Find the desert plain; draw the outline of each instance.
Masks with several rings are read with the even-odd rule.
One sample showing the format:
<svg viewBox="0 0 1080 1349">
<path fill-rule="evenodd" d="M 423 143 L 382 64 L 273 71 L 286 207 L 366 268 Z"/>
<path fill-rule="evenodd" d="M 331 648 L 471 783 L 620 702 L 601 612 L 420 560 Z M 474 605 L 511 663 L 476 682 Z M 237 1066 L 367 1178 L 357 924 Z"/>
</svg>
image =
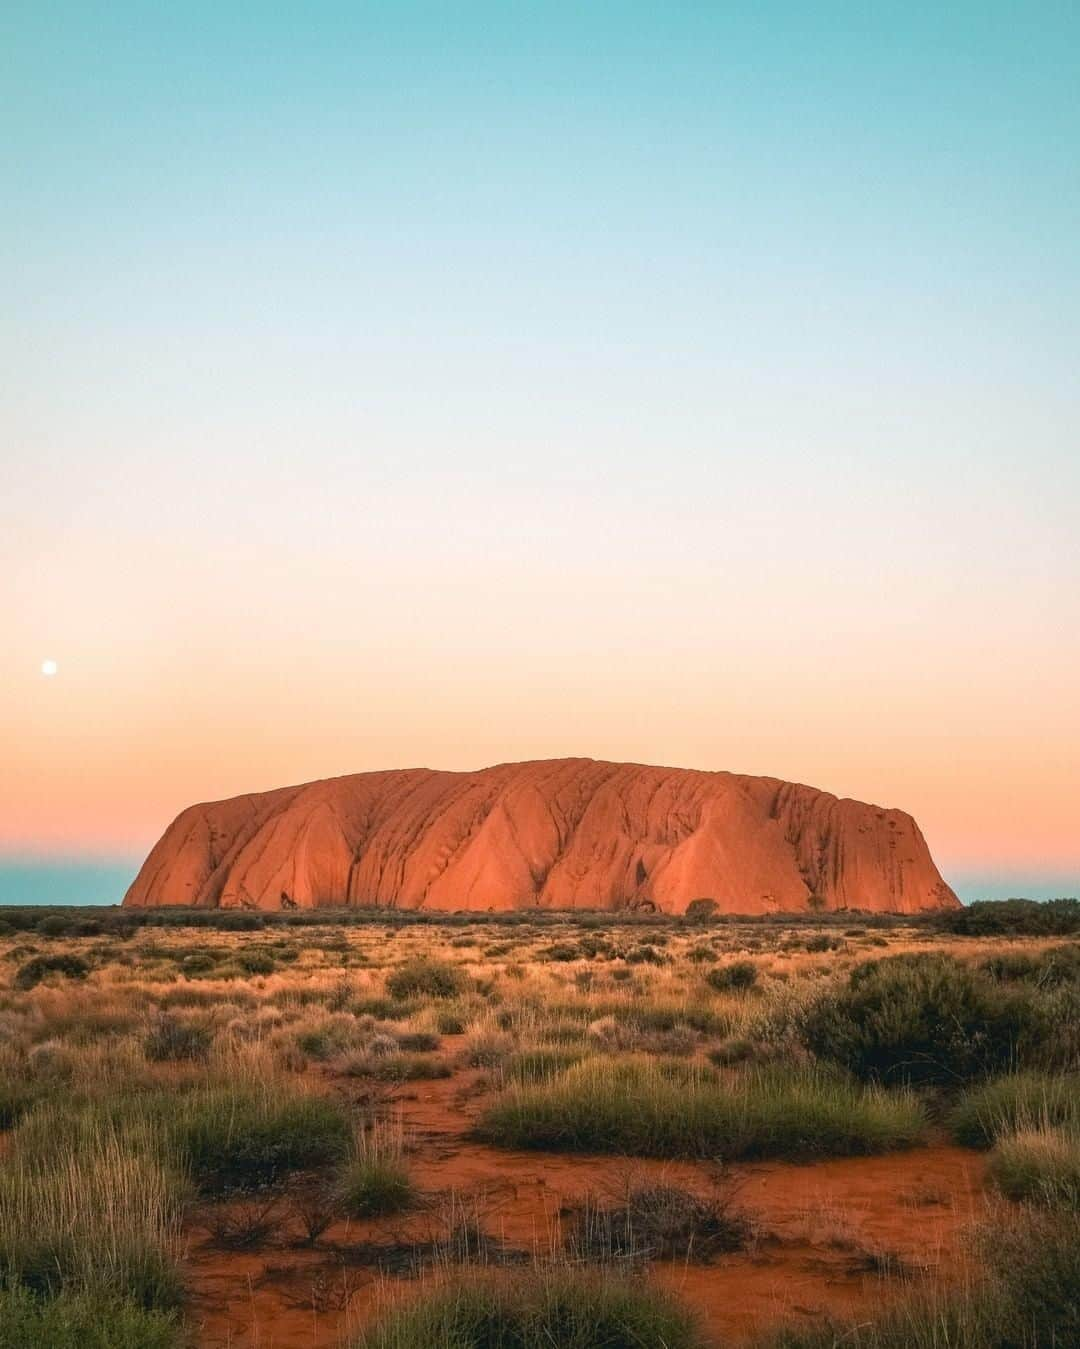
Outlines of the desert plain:
<svg viewBox="0 0 1080 1349">
<path fill-rule="evenodd" d="M 0 1344 L 179 1349 L 395 1349 L 480 1346 L 739 1346 L 1062 1345 L 1078 1343 L 1080 1144 L 1080 905 L 1002 903 L 907 916 L 850 912 L 739 918 L 699 905 L 686 915 L 543 911 L 471 914 L 342 909 L 272 912 L 170 909 L 8 910 L 0 922 Z"/>
</svg>

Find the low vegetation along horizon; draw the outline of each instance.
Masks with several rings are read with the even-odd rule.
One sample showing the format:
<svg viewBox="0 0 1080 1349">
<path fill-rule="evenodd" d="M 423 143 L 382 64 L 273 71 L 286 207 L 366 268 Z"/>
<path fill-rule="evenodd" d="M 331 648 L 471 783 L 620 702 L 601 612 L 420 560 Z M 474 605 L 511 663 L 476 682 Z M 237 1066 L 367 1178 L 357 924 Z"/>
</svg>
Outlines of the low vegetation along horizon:
<svg viewBox="0 0 1080 1349">
<path fill-rule="evenodd" d="M 752 920 L 716 915 L 309 913 L 11 910 L 0 916 L 0 1348 L 209 1349 L 267 1344 L 362 1349 L 488 1349 L 841 1345 L 1034 1349 L 1080 1343 L 1080 904 L 987 904 L 919 920 L 850 913 Z"/>
</svg>

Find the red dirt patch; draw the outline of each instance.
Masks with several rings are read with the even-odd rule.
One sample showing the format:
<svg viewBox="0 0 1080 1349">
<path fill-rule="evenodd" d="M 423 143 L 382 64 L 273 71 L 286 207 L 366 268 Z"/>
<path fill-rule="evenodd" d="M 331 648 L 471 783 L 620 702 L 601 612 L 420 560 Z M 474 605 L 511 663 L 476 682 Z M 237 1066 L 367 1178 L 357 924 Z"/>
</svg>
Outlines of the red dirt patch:
<svg viewBox="0 0 1080 1349">
<path fill-rule="evenodd" d="M 415 1180 L 433 1199 L 428 1209 L 410 1218 L 333 1224 L 313 1249 L 295 1249 L 298 1223 L 291 1219 L 272 1245 L 250 1253 L 219 1250 L 194 1226 L 187 1273 L 193 1290 L 192 1315 L 203 1349 L 327 1349 L 340 1343 L 348 1325 L 367 1319 L 381 1302 L 388 1276 L 370 1264 L 370 1244 L 423 1242 L 438 1229 L 441 1207 L 452 1197 L 480 1215 L 485 1232 L 511 1246 L 546 1252 L 559 1241 L 562 1208 L 579 1203 L 588 1192 L 620 1192 L 630 1182 L 663 1179 L 703 1194 L 716 1190 L 717 1172 L 706 1164 L 503 1151 L 474 1142 L 466 1136 L 484 1095 L 482 1074 L 467 1071 L 447 1080 L 406 1085 L 395 1097 L 410 1146 L 410 1167 Z M 738 1201 L 763 1233 L 750 1250 L 704 1265 L 656 1263 L 651 1276 L 687 1300 L 720 1342 L 742 1342 L 782 1320 L 852 1316 L 875 1309 L 918 1277 L 955 1278 L 964 1268 L 963 1230 L 981 1205 L 983 1158 L 943 1144 L 880 1157 L 833 1160 L 807 1165 L 773 1163 L 733 1166 L 724 1172 L 723 1184 L 738 1186 Z M 417 1285 L 411 1280 L 392 1280 L 404 1297 Z M 910 1278 L 885 1277 L 899 1270 Z"/>
</svg>

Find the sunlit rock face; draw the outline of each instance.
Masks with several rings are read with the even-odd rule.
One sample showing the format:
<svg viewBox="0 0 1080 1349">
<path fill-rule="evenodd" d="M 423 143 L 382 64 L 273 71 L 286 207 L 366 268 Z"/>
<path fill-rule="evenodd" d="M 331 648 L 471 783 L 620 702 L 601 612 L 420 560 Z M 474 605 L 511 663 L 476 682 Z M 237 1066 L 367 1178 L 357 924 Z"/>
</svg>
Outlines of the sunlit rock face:
<svg viewBox="0 0 1080 1349">
<path fill-rule="evenodd" d="M 958 905 L 938 871 L 915 821 L 908 815 L 771 778 L 573 759 L 501 765 L 470 773 L 418 769 L 363 773 L 192 806 L 181 813 L 154 847 L 124 900 L 127 906 L 177 905 L 265 909 L 341 905 L 484 911 L 533 908 L 650 909 L 679 914 L 696 900 L 712 900 L 720 912 L 751 914 L 846 909 L 909 913 Z"/>
</svg>

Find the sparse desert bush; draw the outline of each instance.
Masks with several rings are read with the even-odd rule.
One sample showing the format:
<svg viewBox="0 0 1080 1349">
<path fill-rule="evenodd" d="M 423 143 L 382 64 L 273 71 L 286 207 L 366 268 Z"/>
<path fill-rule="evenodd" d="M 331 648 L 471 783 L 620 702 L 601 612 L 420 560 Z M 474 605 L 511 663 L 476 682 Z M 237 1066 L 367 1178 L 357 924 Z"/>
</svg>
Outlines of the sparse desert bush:
<svg viewBox="0 0 1080 1349">
<path fill-rule="evenodd" d="M 1002 982 L 1026 982 L 1035 984 L 1044 989 L 1080 983 L 1080 942 L 1053 947 L 1037 953 L 1025 952 L 1005 952 L 994 955 L 981 962 L 979 968 Z"/>
<path fill-rule="evenodd" d="M 703 1197 L 671 1184 L 657 1183 L 628 1187 L 625 1193 L 610 1201 L 591 1196 L 582 1207 L 571 1214 L 572 1225 L 567 1245 L 573 1258 L 608 1261 L 664 1259 L 708 1262 L 717 1256 L 744 1248 L 754 1236 L 753 1223 L 736 1205 L 730 1192 Z"/>
<path fill-rule="evenodd" d="M 355 1019 L 345 1016 L 333 1016 L 313 1024 L 308 1024 L 296 1033 L 296 1045 L 306 1057 L 320 1061 L 325 1061 L 348 1050 L 357 1040 L 359 1028 Z M 390 1050 L 396 1049 L 396 1042 L 388 1035 L 387 1042 Z"/>
<path fill-rule="evenodd" d="M 35 987 L 51 974 L 56 974 L 68 979 L 83 980 L 89 975 L 90 968 L 86 961 L 78 956 L 66 953 L 53 956 L 40 956 L 32 959 L 19 968 L 13 979 L 13 986 L 20 991 L 26 991 Z"/>
<path fill-rule="evenodd" d="M 209 1191 L 250 1188 L 272 1182 L 287 1172 L 332 1163 L 345 1153 L 351 1128 L 343 1108 L 333 1100 L 313 1095 L 283 1091 L 279 1085 L 239 1083 L 232 1086 L 214 1086 L 186 1095 L 174 1104 L 169 1128 L 181 1157 L 199 1188 Z"/>
<path fill-rule="evenodd" d="M 451 1007 L 437 1010 L 435 1019 L 438 1032 L 442 1035 L 459 1035 L 464 1033 L 466 1029 L 468 1018 L 465 1012 L 457 1008 Z"/>
<path fill-rule="evenodd" d="M 180 1301 L 180 1283 L 175 1264 L 179 1231 L 179 1190 L 175 1179 L 155 1157 L 127 1146 L 120 1133 L 96 1121 L 88 1126 L 77 1146 L 40 1151 L 34 1144 L 31 1130 L 16 1136 L 13 1157 L 0 1174 L 0 1279 L 48 1296 L 71 1292 L 102 1298 L 129 1301 L 143 1308 L 172 1308 Z M 42 1118 L 43 1133 L 48 1134 L 52 1112 Z"/>
<path fill-rule="evenodd" d="M 1029 1072 L 1008 1075 L 969 1088 L 958 1097 L 948 1116 L 948 1125 L 957 1142 L 970 1147 L 990 1147 L 997 1139 L 1022 1129 L 1060 1126 L 1080 1132 L 1080 1075 L 1056 1075 Z"/>
<path fill-rule="evenodd" d="M 343 1173 L 340 1182 L 340 1196 L 342 1205 L 351 1217 L 369 1218 L 401 1212 L 416 1205 L 418 1195 L 405 1163 L 400 1133 L 380 1126 L 374 1126 L 358 1137 L 353 1156 Z"/>
<path fill-rule="evenodd" d="M 447 1078 L 452 1075 L 452 1070 L 444 1061 L 430 1058 L 425 1054 L 395 1053 L 376 1055 L 368 1051 L 348 1055 L 336 1065 L 338 1071 L 347 1076 L 366 1078 L 387 1083 L 396 1083 L 418 1080 L 431 1080 Z"/>
<path fill-rule="evenodd" d="M 10 1129 L 36 1104 L 43 1094 L 43 1088 L 40 1082 L 9 1076 L 0 1077 L 0 1129 Z"/>
<path fill-rule="evenodd" d="M 710 946 L 699 945 L 688 949 L 685 954 L 685 958 L 689 961 L 695 963 L 708 963 L 715 962 L 718 958 L 716 951 Z"/>
<path fill-rule="evenodd" d="M 758 967 L 753 961 L 741 960 L 709 970 L 705 976 L 705 983 L 717 991 L 744 991 L 754 987 L 758 978 Z"/>
<path fill-rule="evenodd" d="M 484 1112 L 479 1125 L 480 1136 L 503 1146 L 664 1157 L 712 1157 L 718 1159 L 844 1155 L 878 1152 L 911 1145 L 920 1139 L 925 1123 L 919 1103 L 907 1093 L 887 1094 L 823 1074 L 760 1069 L 727 1084 L 695 1065 L 631 1058 L 620 1060 L 589 1059 L 549 1082 L 507 1087 Z"/>
<path fill-rule="evenodd" d="M 412 1016 L 419 1010 L 420 1005 L 418 1001 L 395 998 L 375 997 L 358 998 L 352 1005 L 350 1009 L 355 1016 L 369 1015 L 383 1021 L 400 1021 Z"/>
<path fill-rule="evenodd" d="M 184 1339 L 174 1314 L 143 1309 L 125 1300 L 66 1293 L 50 1298 L 37 1297 L 27 1288 L 14 1285 L 0 1291 L 0 1349 L 178 1349 Z"/>
<path fill-rule="evenodd" d="M 403 1052 L 418 1053 L 428 1053 L 437 1051 L 440 1047 L 441 1041 L 439 1035 L 433 1032 L 423 1031 L 410 1031 L 397 1034 L 397 1045 Z"/>
<path fill-rule="evenodd" d="M 493 1274 L 441 1287 L 394 1310 L 352 1342 L 352 1349 L 555 1349 L 703 1349 L 704 1343 L 690 1314 L 670 1295 L 613 1277 L 558 1268 Z"/>
<path fill-rule="evenodd" d="M 556 962 L 569 962 L 581 958 L 583 953 L 580 947 L 574 943 L 563 941 L 554 943 L 538 952 L 537 959 Z"/>
<path fill-rule="evenodd" d="M 805 1045 L 819 1057 L 839 1062 L 864 1080 L 950 1085 L 985 1077 L 1029 1061 L 1039 1062 L 1053 1048 L 1046 1043 L 1050 1034 L 1049 1008 L 1033 990 L 1002 987 L 990 977 L 945 955 L 922 954 L 867 962 L 853 969 L 844 988 L 827 990 L 803 1012 L 800 1029 Z"/>
<path fill-rule="evenodd" d="M 466 1050 L 466 1057 L 470 1066 L 484 1068 L 499 1068 L 515 1048 L 516 1042 L 514 1036 L 506 1032 L 483 1027 L 470 1036 Z"/>
<path fill-rule="evenodd" d="M 53 938 L 67 936 L 72 930 L 72 920 L 65 916 L 58 914 L 48 914 L 40 919 L 36 926 L 36 930 L 42 937 Z"/>
<path fill-rule="evenodd" d="M 657 943 L 644 943 L 626 950 L 622 958 L 630 965 L 645 964 L 658 965 L 663 964 L 668 958 L 658 947 Z"/>
<path fill-rule="evenodd" d="M 1002 1243 L 1023 1232 L 1005 1256 L 988 1241 L 973 1248 L 971 1301 L 962 1280 L 946 1294 L 912 1273 L 914 1299 L 903 1312 L 872 1309 L 814 1343 L 881 1349 L 1058 1349 L 1080 1341 L 1070 1323 L 1071 1239 L 1060 1224 L 1075 1212 L 1080 1128 L 1080 944 L 954 941 L 927 966 L 926 956 L 876 962 L 871 976 L 804 953 L 807 937 L 846 937 L 863 952 L 881 930 L 928 943 L 930 923 L 899 924 L 854 914 L 694 925 L 661 915 L 555 914 L 460 916 L 373 913 L 269 915 L 263 934 L 228 936 L 205 913 L 140 915 L 121 933 L 108 913 L 92 919 L 103 935 L 78 937 L 76 913 L 58 944 L 36 936 L 40 912 L 18 917 L 0 948 L 0 1125 L 12 1131 L 0 1143 L 0 1349 L 45 1345 L 76 1349 L 61 1311 L 76 1328 L 78 1349 L 130 1349 L 155 1349 L 180 1349 L 181 1312 L 144 1316 L 143 1306 L 172 1308 L 178 1293 L 175 1224 L 119 1242 L 120 1211 L 85 1172 L 103 1137 L 162 1180 L 172 1214 L 197 1190 L 193 1230 L 281 1262 L 349 1213 L 385 1222 L 362 1233 L 349 1261 L 409 1273 L 431 1266 L 436 1290 L 465 1263 L 483 1265 L 515 1294 L 485 1299 L 503 1319 L 456 1341 L 445 1324 L 393 1316 L 369 1331 L 369 1344 L 553 1346 L 566 1345 L 643 1349 L 638 1321 L 548 1320 L 536 1279 L 580 1281 L 567 1269 L 524 1270 L 529 1255 L 498 1240 L 490 1195 L 478 1195 L 446 1225 L 428 1208 L 402 1232 L 392 1215 L 418 1198 L 399 1139 L 354 1151 L 355 1128 L 413 1079 L 446 1075 L 470 1058 L 490 1071 L 461 1079 L 480 1093 L 478 1133 L 499 1145 L 707 1161 L 856 1154 L 916 1143 L 924 1136 L 924 1110 L 904 1081 L 949 1089 L 925 1093 L 926 1109 L 961 1141 L 988 1149 L 987 1176 Z M 738 1247 L 752 1232 L 724 1185 L 678 1167 L 662 1182 L 608 1189 L 563 1212 L 561 1260 L 605 1262 L 605 1271 L 654 1259 L 692 1261 Z M 312 1308 L 340 1312 L 365 1276 L 347 1269 L 338 1290 L 313 1286 L 339 1255 L 329 1240 L 312 1274 Z M 83 960 L 89 980 L 51 970 L 30 990 L 11 987 L 11 973 L 34 958 Z M 76 1217 L 57 1198 L 57 1179 L 71 1161 L 88 1202 Z M 15 1173 L 30 1177 L 38 1199 L 20 1209 L 12 1200 Z M 807 1034 L 817 1016 L 831 1038 L 816 1061 Z M 478 963 L 504 945 L 518 963 Z M 951 1226 L 942 1241 L 946 1269 L 958 1243 Z M 563 947 L 575 951 L 571 964 L 541 958 Z M 386 1339 L 392 1321 L 419 1341 Z M 940 1022 L 925 1007 L 943 990 Z M 764 1243 L 754 1258 L 785 1261 Z"/>
<path fill-rule="evenodd" d="M 508 1055 L 503 1065 L 504 1076 L 510 1081 L 530 1082 L 550 1080 L 582 1060 L 585 1055 L 584 1049 L 569 1048 L 557 1045 L 535 1047 L 517 1051 Z"/>
<path fill-rule="evenodd" d="M 462 971 L 457 967 L 445 962 L 421 958 L 408 962 L 387 975 L 386 985 L 389 995 L 398 1000 L 421 997 L 442 998 L 455 997 L 464 991 L 466 980 Z"/>
<path fill-rule="evenodd" d="M 688 922 L 706 922 L 717 915 L 720 906 L 714 898 L 701 897 L 688 902 L 684 916 Z"/>
<path fill-rule="evenodd" d="M 166 1013 L 161 1013 L 154 1021 L 144 1041 L 144 1051 L 147 1058 L 155 1062 L 164 1061 L 197 1060 L 206 1059 L 213 1038 L 212 1033 L 207 1027 L 183 1021 Z"/>
<path fill-rule="evenodd" d="M 266 975 L 272 973 L 276 967 L 276 961 L 273 954 L 268 951 L 252 950 L 238 952 L 236 962 L 244 973 L 251 975 Z"/>
<path fill-rule="evenodd" d="M 988 1166 L 988 1178 L 1009 1199 L 1024 1201 L 1045 1207 L 1080 1209 L 1080 1132 L 1069 1133 L 1062 1129 L 1043 1126 L 1018 1130 L 999 1139 L 991 1153 Z"/>
<path fill-rule="evenodd" d="M 808 938 L 804 942 L 804 949 L 809 953 L 822 953 L 840 949 L 844 943 L 839 939 L 820 932 Z"/>
</svg>

